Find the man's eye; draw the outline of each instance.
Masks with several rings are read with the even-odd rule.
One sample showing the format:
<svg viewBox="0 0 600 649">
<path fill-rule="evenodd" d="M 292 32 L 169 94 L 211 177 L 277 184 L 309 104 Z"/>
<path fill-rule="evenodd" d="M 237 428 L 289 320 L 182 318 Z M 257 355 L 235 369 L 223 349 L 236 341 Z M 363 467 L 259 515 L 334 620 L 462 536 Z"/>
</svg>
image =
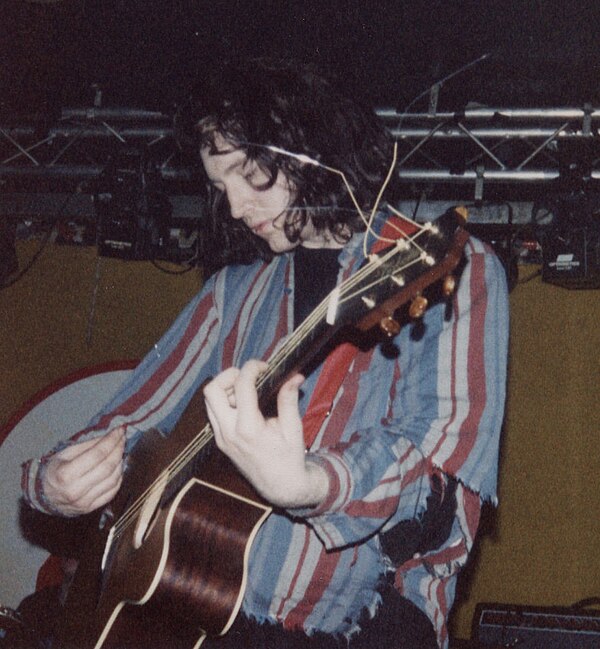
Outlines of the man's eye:
<svg viewBox="0 0 600 649">
<path fill-rule="evenodd" d="M 257 189 L 265 189 L 269 180 L 268 175 L 256 164 L 244 172 L 243 175 L 244 180 L 253 187 Z"/>
</svg>

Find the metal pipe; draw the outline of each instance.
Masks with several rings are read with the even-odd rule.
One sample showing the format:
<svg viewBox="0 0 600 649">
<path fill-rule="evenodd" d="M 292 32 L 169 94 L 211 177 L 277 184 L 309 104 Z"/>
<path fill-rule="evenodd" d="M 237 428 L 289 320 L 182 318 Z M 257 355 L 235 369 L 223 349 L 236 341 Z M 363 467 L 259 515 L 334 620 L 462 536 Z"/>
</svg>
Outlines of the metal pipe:
<svg viewBox="0 0 600 649">
<path fill-rule="evenodd" d="M 545 139 L 554 136 L 560 139 L 589 139 L 600 135 L 600 128 L 595 129 L 591 134 L 586 134 L 580 129 L 567 128 L 568 124 L 557 133 L 555 128 L 537 128 L 531 127 L 499 128 L 482 128 L 474 127 L 468 129 L 472 136 L 482 139 L 518 138 L 523 139 Z M 397 140 L 414 139 L 422 139 L 430 136 L 436 139 L 467 139 L 465 132 L 455 124 L 440 124 L 433 133 L 433 128 L 405 127 L 388 129 L 392 136 Z"/>
<path fill-rule="evenodd" d="M 405 182 L 421 181 L 444 182 L 442 181 L 457 183 L 474 182 L 482 178 L 485 182 L 498 183 L 540 183 L 556 180 L 561 175 L 558 170 L 545 169 L 541 170 L 485 170 L 480 173 L 468 170 L 458 174 L 446 169 L 398 169 L 398 180 Z M 591 176 L 592 180 L 600 180 L 600 171 L 592 171 Z"/>
<path fill-rule="evenodd" d="M 486 107 L 468 108 L 463 111 L 432 113 L 399 113 L 395 109 L 387 107 L 378 107 L 375 112 L 384 120 L 420 121 L 451 120 L 489 120 L 495 118 L 505 118 L 515 120 L 533 120 L 537 121 L 546 119 L 565 120 L 582 119 L 588 115 L 592 120 L 600 118 L 600 108 L 581 109 L 577 108 L 492 108 Z"/>
<path fill-rule="evenodd" d="M 168 120 L 170 123 L 173 119 L 161 112 L 122 107 L 113 108 L 83 107 L 70 107 L 61 109 L 61 119 L 68 119 L 74 118 L 78 119 L 99 120 L 101 121 L 118 119 L 147 121 L 150 120 L 163 121 Z"/>
<path fill-rule="evenodd" d="M 22 177 L 29 178 L 68 179 L 87 179 L 97 177 L 104 171 L 105 166 L 93 165 L 76 165 L 30 166 L 16 166 L 0 165 L 0 178 Z M 160 168 L 160 174 L 164 179 L 171 180 L 190 180 L 194 175 L 192 169 L 186 168 Z"/>
</svg>

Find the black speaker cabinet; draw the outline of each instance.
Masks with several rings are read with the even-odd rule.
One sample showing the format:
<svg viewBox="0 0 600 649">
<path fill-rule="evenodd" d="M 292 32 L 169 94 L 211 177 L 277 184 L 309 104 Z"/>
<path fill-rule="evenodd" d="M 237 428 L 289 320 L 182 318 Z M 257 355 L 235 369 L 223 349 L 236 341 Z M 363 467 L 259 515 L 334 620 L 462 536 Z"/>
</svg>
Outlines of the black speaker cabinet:
<svg viewBox="0 0 600 649">
<path fill-rule="evenodd" d="M 600 611 L 570 608 L 548 607 L 527 607 L 514 605 L 481 603 L 477 605 L 473 620 L 473 637 L 480 647 L 527 647 L 527 649 L 600 649 Z"/>
</svg>

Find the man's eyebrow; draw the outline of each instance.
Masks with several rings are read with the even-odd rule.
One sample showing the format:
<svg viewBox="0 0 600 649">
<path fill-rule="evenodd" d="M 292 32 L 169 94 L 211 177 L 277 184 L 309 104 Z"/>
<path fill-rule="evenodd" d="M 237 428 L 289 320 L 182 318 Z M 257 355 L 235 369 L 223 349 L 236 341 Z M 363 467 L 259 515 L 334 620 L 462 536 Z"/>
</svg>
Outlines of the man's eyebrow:
<svg viewBox="0 0 600 649">
<path fill-rule="evenodd" d="M 244 165 L 247 160 L 245 157 L 240 159 L 235 160 L 223 169 L 222 176 L 226 175 L 230 173 L 239 167 Z M 220 182 L 214 179 L 209 176 L 208 179 L 213 184 Z M 231 151 L 218 151 L 215 155 L 219 155 L 219 154 L 223 155 Z"/>
<path fill-rule="evenodd" d="M 244 157 L 234 161 L 224 169 L 224 173 L 227 174 L 233 171 L 239 167 L 244 165 L 245 164 L 246 164 L 247 159 L 244 155 Z"/>
</svg>

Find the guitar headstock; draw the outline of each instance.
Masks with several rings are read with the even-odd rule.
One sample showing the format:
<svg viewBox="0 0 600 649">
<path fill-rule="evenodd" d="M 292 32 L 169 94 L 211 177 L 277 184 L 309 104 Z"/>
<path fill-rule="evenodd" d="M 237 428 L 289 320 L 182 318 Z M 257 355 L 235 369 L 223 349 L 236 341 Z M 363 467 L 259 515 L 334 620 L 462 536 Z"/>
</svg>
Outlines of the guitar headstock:
<svg viewBox="0 0 600 649">
<path fill-rule="evenodd" d="M 425 224 L 409 237 L 401 238 L 370 258 L 355 275 L 345 282 L 331 295 L 327 319 L 330 324 L 351 324 L 364 332 L 377 325 L 387 334 L 392 336 L 399 332 L 400 326 L 393 316 L 402 305 L 410 302 L 409 313 L 412 318 L 421 317 L 427 307 L 427 299 L 422 295 L 425 289 L 441 280 L 443 294 L 450 295 L 455 288 L 452 273 L 461 260 L 463 249 L 469 235 L 462 226 L 466 220 L 466 208 L 454 208 L 433 222 Z"/>
</svg>

